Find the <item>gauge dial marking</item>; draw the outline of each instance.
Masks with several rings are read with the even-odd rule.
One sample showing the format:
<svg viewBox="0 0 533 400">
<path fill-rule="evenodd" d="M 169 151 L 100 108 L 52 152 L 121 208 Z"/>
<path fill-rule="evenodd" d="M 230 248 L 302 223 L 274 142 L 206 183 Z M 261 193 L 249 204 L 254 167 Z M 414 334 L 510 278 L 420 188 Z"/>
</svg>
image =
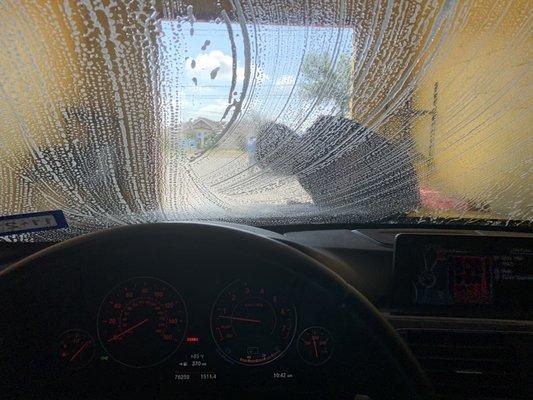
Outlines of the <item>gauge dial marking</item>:
<svg viewBox="0 0 533 400">
<path fill-rule="evenodd" d="M 296 324 L 296 311 L 294 306 L 289 300 L 288 292 L 272 283 L 268 285 L 264 282 L 258 284 L 238 280 L 227 286 L 219 295 L 213 307 L 211 317 L 211 326 L 212 336 L 221 355 L 230 362 L 250 366 L 262 365 L 270 363 L 283 355 L 290 345 L 294 336 Z"/>
<path fill-rule="evenodd" d="M 334 343 L 332 335 L 325 328 L 318 326 L 306 328 L 300 335 L 297 342 L 298 352 L 301 358 L 307 363 L 314 366 L 318 366 L 324 364 L 331 358 L 334 347 Z"/>
<path fill-rule="evenodd" d="M 89 364 L 93 358 L 95 353 L 94 341 L 91 335 L 86 331 L 79 329 L 73 329 L 63 333 L 59 339 L 59 358 L 64 367 L 75 370 L 83 368 Z"/>
<path fill-rule="evenodd" d="M 98 336 L 103 347 L 112 359 L 126 366 L 137 368 L 153 366 L 162 362 L 176 352 L 184 339 L 187 322 L 187 313 L 185 304 L 177 291 L 167 283 L 156 278 L 146 277 L 137 277 L 121 283 L 111 290 L 102 301 L 98 315 Z"/>
</svg>

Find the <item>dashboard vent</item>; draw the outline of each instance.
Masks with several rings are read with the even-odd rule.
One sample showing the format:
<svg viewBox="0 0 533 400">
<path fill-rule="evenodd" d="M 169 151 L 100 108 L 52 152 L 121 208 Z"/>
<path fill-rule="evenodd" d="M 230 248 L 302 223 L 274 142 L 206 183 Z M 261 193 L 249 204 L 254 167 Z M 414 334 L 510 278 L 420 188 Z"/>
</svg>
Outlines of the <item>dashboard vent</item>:
<svg viewBox="0 0 533 400">
<path fill-rule="evenodd" d="M 515 337 L 511 334 L 478 332 L 472 331 L 412 330 L 400 330 L 399 332 L 410 347 L 429 377 L 439 397 L 443 399 L 525 399 L 526 388 L 524 387 L 523 372 L 519 355 L 523 341 L 519 336 Z"/>
</svg>

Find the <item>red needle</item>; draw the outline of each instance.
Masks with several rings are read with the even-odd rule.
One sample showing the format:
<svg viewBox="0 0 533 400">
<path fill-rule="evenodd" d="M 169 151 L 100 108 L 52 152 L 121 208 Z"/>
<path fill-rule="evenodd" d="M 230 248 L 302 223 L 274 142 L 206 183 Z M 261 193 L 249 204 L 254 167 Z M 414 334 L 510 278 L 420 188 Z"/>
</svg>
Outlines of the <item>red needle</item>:
<svg viewBox="0 0 533 400">
<path fill-rule="evenodd" d="M 259 324 L 262 322 L 259 320 L 254 319 L 239 317 L 229 316 L 219 315 L 218 318 L 222 318 L 226 319 L 253 323 Z"/>
<path fill-rule="evenodd" d="M 135 329 L 149 321 L 149 320 L 147 317 L 146 319 L 138 323 L 115 335 L 108 340 L 108 342 L 111 342 L 119 339 L 127 333 Z"/>
<path fill-rule="evenodd" d="M 316 341 L 316 337 L 314 336 L 312 336 L 312 340 L 314 349 L 314 352 L 317 359 L 318 357 L 318 353 Z"/>
<path fill-rule="evenodd" d="M 91 344 L 91 341 L 86 341 L 74 355 L 71 357 L 70 362 L 73 362 L 78 355 L 82 353 L 85 348 Z"/>
</svg>

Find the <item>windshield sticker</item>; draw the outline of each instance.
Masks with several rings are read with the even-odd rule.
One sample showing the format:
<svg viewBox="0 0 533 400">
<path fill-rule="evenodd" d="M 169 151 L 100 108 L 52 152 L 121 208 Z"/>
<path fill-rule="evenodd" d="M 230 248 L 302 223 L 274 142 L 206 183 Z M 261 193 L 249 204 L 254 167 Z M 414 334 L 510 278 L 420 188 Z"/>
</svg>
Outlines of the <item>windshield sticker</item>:
<svg viewBox="0 0 533 400">
<path fill-rule="evenodd" d="M 51 211 L 3 216 L 0 217 L 0 236 L 49 230 L 67 228 L 68 226 L 65 216 L 61 210 L 55 210 Z"/>
</svg>

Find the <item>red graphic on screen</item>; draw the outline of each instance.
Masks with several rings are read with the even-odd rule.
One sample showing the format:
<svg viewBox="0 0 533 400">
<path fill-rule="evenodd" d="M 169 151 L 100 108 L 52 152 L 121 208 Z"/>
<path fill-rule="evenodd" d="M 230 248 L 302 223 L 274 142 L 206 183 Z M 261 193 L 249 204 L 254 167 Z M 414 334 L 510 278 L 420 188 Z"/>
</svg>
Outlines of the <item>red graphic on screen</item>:
<svg viewBox="0 0 533 400">
<path fill-rule="evenodd" d="M 491 257 L 487 256 L 454 255 L 450 258 L 452 279 L 452 283 L 451 292 L 454 303 L 459 304 L 490 304 L 492 300 L 491 291 L 491 276 L 490 271 L 491 261 Z"/>
</svg>

